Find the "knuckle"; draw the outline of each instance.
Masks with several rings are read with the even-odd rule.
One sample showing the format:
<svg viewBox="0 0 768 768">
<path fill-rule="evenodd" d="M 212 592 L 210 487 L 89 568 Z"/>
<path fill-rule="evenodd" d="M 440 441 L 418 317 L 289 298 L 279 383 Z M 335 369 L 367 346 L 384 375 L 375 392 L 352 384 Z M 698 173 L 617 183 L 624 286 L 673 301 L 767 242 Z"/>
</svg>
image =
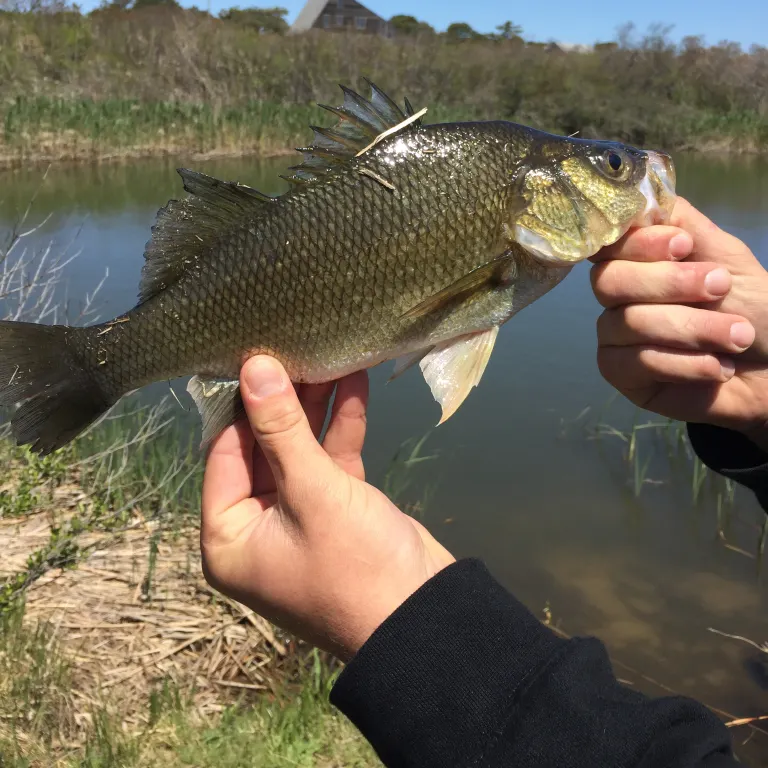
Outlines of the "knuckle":
<svg viewBox="0 0 768 768">
<path fill-rule="evenodd" d="M 620 262 L 609 262 L 595 266 L 591 274 L 592 285 L 594 294 L 601 305 L 605 306 L 609 305 L 621 296 L 620 285 L 621 285 L 620 268 Z"/>
<path fill-rule="evenodd" d="M 638 366 L 648 375 L 653 377 L 666 376 L 670 374 L 674 364 L 673 356 L 655 346 L 646 346 L 638 353 Z"/>
<path fill-rule="evenodd" d="M 702 341 L 718 341 L 725 340 L 723 337 L 721 318 L 714 313 L 710 312 L 704 312 L 691 316 L 689 321 L 692 332 Z"/>
<path fill-rule="evenodd" d="M 720 361 L 712 355 L 703 355 L 698 358 L 696 367 L 702 377 L 709 379 L 720 379 L 722 372 L 722 367 Z"/>
<path fill-rule="evenodd" d="M 641 305 L 627 305 L 614 310 L 617 325 L 623 326 L 634 335 L 642 334 L 644 329 L 647 312 L 645 307 Z"/>
<path fill-rule="evenodd" d="M 604 310 L 599 316 L 596 322 L 596 327 L 598 342 L 599 344 L 607 342 L 607 336 L 613 324 L 612 310 Z"/>
<path fill-rule="evenodd" d="M 263 435 L 270 436 L 285 435 L 295 432 L 304 419 L 304 414 L 296 401 L 288 400 L 281 400 L 271 405 L 269 409 L 258 415 L 254 422 L 255 427 Z"/>
<path fill-rule="evenodd" d="M 703 281 L 704 275 L 699 273 L 698 269 L 691 269 L 691 265 L 684 263 L 678 263 L 665 265 L 668 269 L 668 291 L 670 299 L 685 300 L 698 298 L 703 292 Z"/>
<path fill-rule="evenodd" d="M 659 239 L 657 233 L 653 227 L 638 229 L 634 237 L 634 250 L 639 254 L 647 255 L 649 252 L 653 252 L 657 245 Z"/>
<path fill-rule="evenodd" d="M 602 377 L 609 383 L 615 386 L 618 384 L 617 371 L 621 368 L 617 364 L 617 358 L 618 350 L 615 348 L 609 348 L 599 347 L 597 353 L 597 367 Z"/>
</svg>

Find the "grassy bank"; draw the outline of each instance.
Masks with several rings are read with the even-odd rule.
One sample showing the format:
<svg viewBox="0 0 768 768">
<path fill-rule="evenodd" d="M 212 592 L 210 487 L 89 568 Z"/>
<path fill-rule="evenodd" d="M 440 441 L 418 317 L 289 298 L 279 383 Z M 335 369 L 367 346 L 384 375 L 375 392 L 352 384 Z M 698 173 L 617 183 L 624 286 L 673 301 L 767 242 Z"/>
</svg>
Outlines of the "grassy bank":
<svg viewBox="0 0 768 768">
<path fill-rule="evenodd" d="M 5 110 L 3 139 L 0 143 L 0 167 L 63 161 L 105 161 L 165 155 L 195 157 L 255 155 L 262 156 L 296 155 L 295 148 L 306 145 L 311 138 L 310 124 L 329 124 L 329 113 L 315 105 L 250 102 L 241 105 L 217 107 L 205 103 L 161 102 L 109 99 L 102 101 L 87 99 L 70 100 L 42 96 L 34 98 L 18 97 Z M 468 113 L 438 108 L 431 110 L 434 119 L 460 119 Z"/>
<path fill-rule="evenodd" d="M 639 40 L 625 35 L 618 43 L 604 44 L 589 52 L 557 51 L 519 39 L 457 41 L 434 34 L 387 39 L 351 34 L 313 33 L 295 36 L 268 34 L 197 11 L 151 6 L 128 11 L 112 7 L 85 15 L 75 11 L 0 13 L 0 160 L 6 164 L 40 160 L 106 158 L 157 153 L 275 153 L 307 142 L 308 124 L 321 118 L 314 102 L 339 103 L 338 82 L 358 87 L 362 76 L 371 77 L 400 101 L 406 94 L 417 108 L 429 106 L 428 121 L 458 118 L 510 119 L 559 133 L 618 139 L 670 149 L 716 149 L 734 151 L 764 151 L 768 145 L 768 51 L 759 47 L 747 54 L 729 43 L 707 48 L 695 37 L 675 46 L 658 32 Z"/>
<path fill-rule="evenodd" d="M 179 442 L 162 408 L 117 415 L 51 458 L 41 459 L 0 438 L 0 466 L 4 480 L 0 493 L 0 585 L 0 766 L 209 766 L 219 768 L 248 764 L 265 768 L 288 766 L 372 766 L 377 764 L 368 745 L 328 703 L 328 693 L 338 669 L 332 660 L 287 636 L 248 610 L 212 591 L 202 577 L 197 528 L 200 462 L 191 451 L 177 453 Z"/>
</svg>

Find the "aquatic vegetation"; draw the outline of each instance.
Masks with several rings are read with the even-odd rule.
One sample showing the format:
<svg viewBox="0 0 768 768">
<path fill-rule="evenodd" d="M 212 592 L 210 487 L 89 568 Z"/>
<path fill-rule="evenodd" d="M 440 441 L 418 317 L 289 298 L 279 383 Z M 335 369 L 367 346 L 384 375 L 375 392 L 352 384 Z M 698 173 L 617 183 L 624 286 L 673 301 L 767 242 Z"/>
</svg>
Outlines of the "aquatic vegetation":
<svg viewBox="0 0 768 768">
<path fill-rule="evenodd" d="M 620 468 L 616 475 L 630 490 L 635 501 L 655 487 L 666 487 L 668 493 L 680 496 L 694 509 L 713 513 L 714 538 L 728 549 L 755 560 L 758 574 L 761 570 L 768 537 L 768 522 L 760 511 L 756 516 L 742 514 L 747 502 L 754 504 L 749 491 L 737 487 L 733 481 L 709 470 L 697 456 L 689 442 L 685 423 L 655 416 L 634 407 L 631 423 L 623 429 L 608 422 L 610 403 L 591 421 L 584 420 L 585 411 L 580 414 L 578 422 L 589 440 L 610 444 L 617 440 L 623 444 L 620 461 Z M 599 451 L 604 460 L 612 465 L 617 464 L 615 451 Z M 739 544 L 734 543 L 736 523 L 739 529 L 738 534 Z"/>
</svg>

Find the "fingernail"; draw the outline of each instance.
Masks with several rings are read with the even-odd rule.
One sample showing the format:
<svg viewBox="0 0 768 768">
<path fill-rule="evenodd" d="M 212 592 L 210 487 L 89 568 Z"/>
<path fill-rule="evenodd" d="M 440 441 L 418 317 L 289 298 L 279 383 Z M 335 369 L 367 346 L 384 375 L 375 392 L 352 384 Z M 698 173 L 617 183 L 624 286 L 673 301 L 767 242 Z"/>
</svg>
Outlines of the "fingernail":
<svg viewBox="0 0 768 768">
<path fill-rule="evenodd" d="M 733 344 L 742 349 L 746 349 L 754 342 L 755 336 L 755 329 L 750 323 L 742 321 L 732 324 L 730 331 L 730 338 Z"/>
<path fill-rule="evenodd" d="M 733 377 L 735 373 L 735 363 L 732 359 L 723 357 L 720 359 L 721 369 L 723 377 L 727 380 Z"/>
<path fill-rule="evenodd" d="M 245 380 L 251 394 L 258 398 L 265 398 L 282 392 L 285 387 L 285 381 L 281 370 L 275 361 L 267 358 L 253 361 L 246 365 Z"/>
<path fill-rule="evenodd" d="M 724 268 L 717 268 L 706 275 L 704 283 L 706 289 L 712 296 L 722 296 L 726 294 L 730 288 L 731 282 L 730 273 Z"/>
<path fill-rule="evenodd" d="M 669 243 L 669 253 L 672 259 L 682 259 L 690 255 L 693 249 L 693 241 L 691 236 L 686 233 L 681 233 L 674 236 Z"/>
</svg>

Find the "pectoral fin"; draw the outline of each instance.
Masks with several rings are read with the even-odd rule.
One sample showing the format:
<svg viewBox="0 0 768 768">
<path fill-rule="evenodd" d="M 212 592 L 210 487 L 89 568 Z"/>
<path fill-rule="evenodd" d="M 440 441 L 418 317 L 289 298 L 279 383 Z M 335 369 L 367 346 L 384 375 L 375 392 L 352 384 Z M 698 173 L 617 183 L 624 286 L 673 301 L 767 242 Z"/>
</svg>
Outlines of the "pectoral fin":
<svg viewBox="0 0 768 768">
<path fill-rule="evenodd" d="M 416 305 L 403 314 L 402 318 L 411 319 L 427 315 L 441 308 L 451 302 L 459 299 L 487 284 L 499 284 L 504 283 L 514 278 L 515 263 L 510 253 L 507 252 L 489 262 L 476 268 L 449 286 Z"/>
<path fill-rule="evenodd" d="M 238 380 L 219 379 L 197 376 L 193 376 L 188 383 L 187 390 L 192 397 L 199 411 L 202 422 L 202 436 L 201 449 L 205 449 L 210 442 L 222 431 L 240 418 L 245 413 L 239 389 L 239 384 Z"/>
<path fill-rule="evenodd" d="M 495 326 L 488 330 L 464 336 L 437 345 L 420 361 L 420 367 L 434 397 L 441 404 L 442 414 L 439 424 L 445 422 L 459 407 L 469 394 L 472 388 L 478 385 L 491 355 L 499 329 Z"/>
</svg>

